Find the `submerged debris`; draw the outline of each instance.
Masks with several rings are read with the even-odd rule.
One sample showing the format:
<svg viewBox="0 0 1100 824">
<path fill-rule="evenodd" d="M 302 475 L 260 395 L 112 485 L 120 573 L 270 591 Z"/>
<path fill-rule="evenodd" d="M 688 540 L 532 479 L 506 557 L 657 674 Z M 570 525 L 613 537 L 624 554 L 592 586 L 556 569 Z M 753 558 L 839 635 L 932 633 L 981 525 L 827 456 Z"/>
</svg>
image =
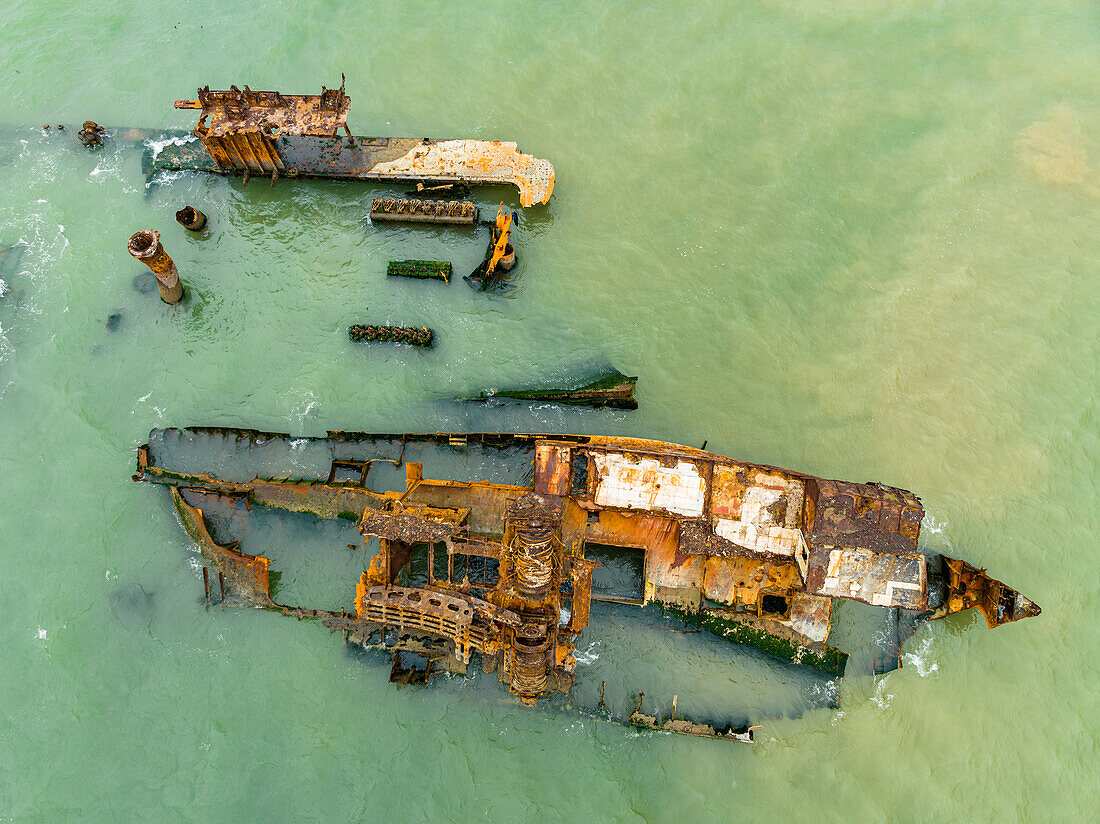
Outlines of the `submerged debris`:
<svg viewBox="0 0 1100 824">
<path fill-rule="evenodd" d="M 470 201 L 457 201 L 381 198 L 372 200 L 370 219 L 422 223 L 440 223 L 462 225 L 473 225 L 477 223 L 480 210 Z"/>
<path fill-rule="evenodd" d="M 314 618 L 352 644 L 403 654 L 391 673 L 399 680 L 411 680 L 409 655 L 424 659 L 424 678 L 435 672 L 465 673 L 473 655 L 525 704 L 572 688 L 576 672 L 575 642 L 589 624 L 592 601 L 660 605 L 734 642 L 751 644 L 777 656 L 832 673 L 843 672 L 847 655 L 827 645 L 835 600 L 864 601 L 905 620 L 893 622 L 899 645 L 918 622 L 977 607 L 991 627 L 1037 615 L 1040 608 L 1021 594 L 962 561 L 917 551 L 923 508 L 913 493 L 883 485 L 846 483 L 734 460 L 697 449 L 649 440 L 596 436 L 450 433 L 389 435 L 330 432 L 326 438 L 299 438 L 239 429 L 197 428 L 153 431 L 139 451 L 136 480 L 167 485 L 183 524 L 224 582 L 226 604 L 257 607 L 301 618 Z M 221 544 L 211 536 L 201 507 L 212 495 L 241 503 L 243 513 L 257 506 L 357 521 L 364 541 L 380 547 L 355 583 L 354 612 L 329 611 L 279 603 L 272 597 L 268 557 L 243 553 L 237 543 Z M 330 460 L 313 480 L 258 476 L 244 483 L 190 470 L 180 451 L 191 444 L 215 451 L 211 465 L 224 466 L 224 457 L 263 455 L 266 467 L 277 450 L 305 449 Z M 634 548 L 643 558 L 636 598 L 601 594 L 597 547 Z M 729 729 L 676 717 L 676 696 L 668 720 L 641 713 L 641 701 L 625 723 L 666 731 L 751 741 L 750 728 Z M 470 456 L 489 452 L 497 480 L 433 479 L 409 453 L 455 466 L 454 456 Z M 372 487 L 374 466 L 404 468 L 404 488 Z"/>
<path fill-rule="evenodd" d="M 534 387 L 534 388 L 502 390 L 486 390 L 476 397 L 461 399 L 469 401 L 488 401 L 501 398 L 547 402 L 569 405 L 581 405 L 599 408 L 606 407 L 618 409 L 635 410 L 639 407 L 633 395 L 638 378 L 626 376 L 616 371 L 612 372 L 582 386 L 571 388 Z"/>
<path fill-rule="evenodd" d="M 424 198 L 439 198 L 446 199 L 461 198 L 469 195 L 471 191 L 470 187 L 464 183 L 450 183 L 433 185 L 419 182 L 415 189 L 405 192 L 409 196 L 414 196 Z"/>
<path fill-rule="evenodd" d="M 511 184 L 517 186 L 522 206 L 548 202 L 554 187 L 554 168 L 548 161 L 519 153 L 513 142 L 477 140 L 447 140 L 352 136 L 346 122 L 351 102 L 342 85 L 339 89 L 322 89 L 321 95 L 285 95 L 275 91 L 252 91 L 248 86 L 213 92 L 207 87 L 199 89 L 197 99 L 175 101 L 175 108 L 202 110 L 193 133 L 199 141 L 173 143 L 148 152 L 144 166 L 149 177 L 161 171 L 192 170 L 248 176 L 281 177 L 309 177 L 450 184 Z"/>
<path fill-rule="evenodd" d="M 387 275 L 391 277 L 397 276 L 421 279 L 437 279 L 448 283 L 452 272 L 452 264 L 448 261 L 403 260 L 405 261 L 390 261 L 387 268 Z"/>
<path fill-rule="evenodd" d="M 499 282 L 501 275 L 515 267 L 516 257 L 510 234 L 516 215 L 510 211 L 506 212 L 501 203 L 495 222 L 490 225 L 490 241 L 483 261 L 466 279 L 469 283 L 484 289 Z"/>
<path fill-rule="evenodd" d="M 144 272 L 135 276 L 132 280 L 132 287 L 140 293 L 145 294 L 151 293 L 157 286 L 157 280 L 153 274 L 149 272 Z"/>
<path fill-rule="evenodd" d="M 425 348 L 432 347 L 434 340 L 434 333 L 430 328 L 424 327 L 415 328 L 411 327 L 363 325 L 354 325 L 349 328 L 349 336 L 353 341 L 370 342 L 391 342 L 402 343 Z"/>
<path fill-rule="evenodd" d="M 102 146 L 105 129 L 97 124 L 93 121 L 85 121 L 82 128 L 78 133 L 78 137 L 84 146 L 88 148 L 96 148 Z M 63 126 L 59 125 L 58 128 L 63 130 Z"/>
</svg>

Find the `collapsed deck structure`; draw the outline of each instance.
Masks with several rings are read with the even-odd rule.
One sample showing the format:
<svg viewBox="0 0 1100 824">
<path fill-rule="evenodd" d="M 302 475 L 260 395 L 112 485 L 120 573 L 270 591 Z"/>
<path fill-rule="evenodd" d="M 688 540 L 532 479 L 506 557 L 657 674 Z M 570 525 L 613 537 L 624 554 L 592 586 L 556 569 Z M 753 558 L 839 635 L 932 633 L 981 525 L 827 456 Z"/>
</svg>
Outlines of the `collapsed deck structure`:
<svg viewBox="0 0 1100 824">
<path fill-rule="evenodd" d="M 964 561 L 921 552 L 917 545 L 924 508 L 911 492 L 878 484 L 847 483 L 734 460 L 703 450 L 650 440 L 602 436 L 434 433 L 383 435 L 331 431 L 325 438 L 296 438 L 246 429 L 201 428 L 154 430 L 139 451 L 135 481 L 166 485 L 185 528 L 218 574 L 226 603 L 316 619 L 354 644 L 425 658 L 431 670 L 464 673 L 474 654 L 524 705 L 572 688 L 576 671 L 575 642 L 589 624 L 596 562 L 588 555 L 594 545 L 635 549 L 644 557 L 636 604 L 656 603 L 732 641 L 748 643 L 800 664 L 842 675 L 847 655 L 828 645 L 832 605 L 848 598 L 924 621 L 975 607 L 992 627 L 1040 614 L 1038 605 Z M 241 552 L 238 544 L 215 542 L 202 508 L 213 499 L 355 521 L 366 544 L 379 547 L 355 583 L 354 611 L 329 611 L 279 603 L 273 593 L 269 558 Z M 475 452 L 490 453 L 494 477 L 484 480 L 437 479 L 419 458 L 438 453 L 441 461 Z M 663 722 L 637 712 L 626 720 L 645 727 L 751 741 L 751 729 L 725 729 L 675 718 Z M 313 478 L 259 473 L 293 451 L 310 457 L 312 470 L 295 458 L 293 471 Z M 230 452 L 247 459 L 243 476 L 221 469 Z M 205 450 L 207 465 L 197 466 L 187 448 Z"/>
<path fill-rule="evenodd" d="M 554 188 L 554 170 L 551 162 L 518 152 L 517 143 L 497 140 L 369 137 L 353 136 L 346 122 L 351 102 L 342 85 L 339 89 L 322 89 L 321 95 L 285 95 L 277 91 L 252 91 L 248 86 L 226 90 L 199 89 L 197 99 L 177 100 L 174 107 L 202 111 L 190 140 L 177 140 L 148 151 L 145 166 L 147 175 L 162 171 L 201 171 L 233 175 L 279 177 L 303 177 L 448 184 L 516 185 L 522 207 L 548 202 Z"/>
</svg>

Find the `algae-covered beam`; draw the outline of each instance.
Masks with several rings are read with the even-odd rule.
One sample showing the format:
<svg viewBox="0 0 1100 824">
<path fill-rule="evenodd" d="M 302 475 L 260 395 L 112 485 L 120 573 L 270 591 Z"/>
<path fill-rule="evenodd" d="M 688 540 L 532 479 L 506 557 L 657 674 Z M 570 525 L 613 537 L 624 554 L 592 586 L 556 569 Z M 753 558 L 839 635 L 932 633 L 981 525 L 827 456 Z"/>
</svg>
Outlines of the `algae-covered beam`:
<svg viewBox="0 0 1100 824">
<path fill-rule="evenodd" d="M 638 409 L 638 404 L 633 395 L 638 378 L 623 375 L 617 372 L 612 372 L 586 384 L 571 388 L 534 387 L 521 389 L 485 390 L 479 396 L 462 399 L 469 401 L 488 401 L 501 398 L 545 402 L 567 405 L 577 405 L 632 410 Z"/>
</svg>

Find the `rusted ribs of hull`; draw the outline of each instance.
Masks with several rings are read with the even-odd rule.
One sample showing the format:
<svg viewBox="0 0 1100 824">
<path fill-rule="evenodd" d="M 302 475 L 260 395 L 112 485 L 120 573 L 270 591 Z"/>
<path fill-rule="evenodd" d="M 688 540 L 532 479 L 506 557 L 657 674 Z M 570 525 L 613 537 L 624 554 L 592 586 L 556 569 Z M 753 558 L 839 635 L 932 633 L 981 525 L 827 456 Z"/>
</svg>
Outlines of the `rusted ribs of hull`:
<svg viewBox="0 0 1100 824">
<path fill-rule="evenodd" d="M 720 637 L 835 675 L 843 674 L 847 655 L 828 645 L 833 602 L 859 600 L 894 616 L 898 646 L 907 636 L 901 627 L 977 608 L 992 627 L 1040 614 L 1037 604 L 968 563 L 917 549 L 923 508 L 914 494 L 894 487 L 833 481 L 658 441 L 599 436 L 472 433 L 378 434 L 330 431 L 325 438 L 299 438 L 246 429 L 201 428 L 154 430 L 138 454 L 136 481 L 167 485 L 181 520 L 224 586 L 223 602 L 316 619 L 351 643 L 424 658 L 422 669 L 396 659 L 391 674 L 400 683 L 423 680 L 438 672 L 465 673 L 474 657 L 526 706 L 572 688 L 578 669 L 574 645 L 589 624 L 598 562 L 587 554 L 592 546 L 633 547 L 644 553 L 638 600 L 620 599 L 620 603 L 656 604 Z M 378 550 L 353 586 L 354 611 L 335 612 L 279 603 L 272 595 L 269 559 L 213 540 L 201 504 L 212 495 L 242 508 L 263 507 L 357 521 L 364 544 L 377 540 Z M 180 468 L 190 444 L 218 456 L 264 461 L 299 448 L 317 456 L 317 477 L 292 480 L 272 477 L 235 481 Z M 752 740 L 751 729 L 708 724 L 678 716 L 673 695 L 671 717 L 646 716 L 639 707 L 622 722 L 651 729 L 739 741 Z M 408 455 L 428 456 L 432 449 L 446 455 L 481 455 L 503 475 L 492 480 L 436 479 Z M 372 488 L 374 466 L 404 469 L 404 489 Z M 898 666 L 894 652 L 874 665 L 883 672 Z"/>
<path fill-rule="evenodd" d="M 434 341 L 434 333 L 429 327 L 410 327 L 379 325 L 361 325 L 357 324 L 349 327 L 349 336 L 351 340 L 359 342 L 385 342 L 400 343 L 423 348 L 432 348 Z"/>
<path fill-rule="evenodd" d="M 199 88 L 197 99 L 175 101 L 175 108 L 202 110 L 193 134 L 201 144 L 201 153 L 185 145 L 168 145 L 149 158 L 147 172 L 191 170 L 250 176 L 324 178 L 414 182 L 419 184 L 514 185 L 519 191 L 521 206 L 547 203 L 554 188 L 554 168 L 548 161 L 518 152 L 515 142 L 464 139 L 452 140 L 352 136 L 346 122 L 351 101 L 342 87 L 337 90 L 323 89 L 321 95 L 285 95 L 275 91 L 252 91 L 248 86 L 221 91 Z"/>
<path fill-rule="evenodd" d="M 465 225 L 475 225 L 479 217 L 479 209 L 470 201 L 454 201 L 386 198 L 377 198 L 372 201 L 370 216 L 371 220 L 423 223 Z"/>
</svg>

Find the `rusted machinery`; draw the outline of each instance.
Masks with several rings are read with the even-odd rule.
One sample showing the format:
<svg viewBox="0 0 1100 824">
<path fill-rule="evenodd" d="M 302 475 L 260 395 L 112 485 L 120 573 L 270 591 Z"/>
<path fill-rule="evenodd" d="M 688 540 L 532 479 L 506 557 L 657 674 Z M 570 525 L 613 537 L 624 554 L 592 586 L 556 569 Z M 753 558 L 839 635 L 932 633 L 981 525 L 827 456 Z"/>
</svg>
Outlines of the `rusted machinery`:
<svg viewBox="0 0 1100 824">
<path fill-rule="evenodd" d="M 410 327 L 375 325 L 356 325 L 349 327 L 349 336 L 353 341 L 366 342 L 386 342 L 401 343 L 424 348 L 432 348 L 434 340 L 434 333 L 429 327 Z"/>
<path fill-rule="evenodd" d="M 970 564 L 917 549 L 923 510 L 917 497 L 906 491 L 877 484 L 846 483 L 732 460 L 706 451 L 655 441 L 601 436 L 434 433 L 382 435 L 330 432 L 327 437 L 298 439 L 236 428 L 153 429 L 148 444 L 139 448 L 136 480 L 166 485 L 185 528 L 224 582 L 224 602 L 317 620 L 352 643 L 425 658 L 432 672 L 465 672 L 474 655 L 525 705 L 572 687 L 576 673 L 575 642 L 590 621 L 598 563 L 590 556 L 596 546 L 632 548 L 644 558 L 636 600 L 617 598 L 616 603 L 656 603 L 732 641 L 751 644 L 775 655 L 834 674 L 843 673 L 847 655 L 829 645 L 831 607 L 838 599 L 862 601 L 895 616 L 899 644 L 917 622 L 976 607 L 992 627 L 1040 614 L 1038 605 Z M 272 595 L 268 558 L 243 552 L 231 535 L 214 536 L 202 509 L 221 505 L 235 505 L 242 518 L 256 506 L 356 521 L 366 545 L 379 547 L 355 583 L 354 612 L 328 611 L 278 603 Z M 485 463 L 499 475 L 492 480 L 434 479 L 408 456 L 492 453 Z M 265 466 L 294 450 L 295 481 L 241 470 L 242 482 L 195 470 L 188 449 L 203 450 L 217 467 L 233 455 Z M 627 721 L 656 729 L 751 741 L 751 728 L 727 729 L 674 717 L 665 721 L 641 713 L 640 706 Z M 313 455 L 315 478 L 301 479 L 302 455 Z M 404 469 L 400 486 L 383 478 Z"/>
<path fill-rule="evenodd" d="M 78 131 L 78 138 L 85 147 L 91 149 L 102 147 L 105 133 L 105 129 L 93 121 L 84 121 L 82 129 Z"/>
<path fill-rule="evenodd" d="M 172 170 L 192 170 L 248 176 L 281 177 L 306 177 L 447 184 L 509 184 L 518 187 L 521 206 L 547 203 L 554 187 L 554 168 L 548 161 L 519 153 L 513 142 L 462 139 L 452 140 L 352 136 L 346 122 L 351 101 L 342 84 L 339 89 L 322 89 L 321 95 L 285 95 L 275 91 L 252 91 L 248 86 L 221 91 L 199 88 L 197 99 L 175 101 L 175 108 L 202 110 L 191 141 L 181 140 L 148 151 L 145 166 L 147 174 Z"/>
<path fill-rule="evenodd" d="M 483 288 L 491 285 L 497 281 L 502 273 L 509 271 L 514 267 L 516 260 L 515 252 L 511 241 L 511 231 L 515 217 L 511 211 L 506 211 L 500 203 L 497 217 L 490 227 L 490 239 L 483 262 L 467 277 L 468 281 Z"/>
<path fill-rule="evenodd" d="M 371 220 L 462 225 L 476 225 L 479 215 L 479 210 L 472 202 L 464 201 L 377 198 L 372 201 L 370 216 Z"/>
</svg>

